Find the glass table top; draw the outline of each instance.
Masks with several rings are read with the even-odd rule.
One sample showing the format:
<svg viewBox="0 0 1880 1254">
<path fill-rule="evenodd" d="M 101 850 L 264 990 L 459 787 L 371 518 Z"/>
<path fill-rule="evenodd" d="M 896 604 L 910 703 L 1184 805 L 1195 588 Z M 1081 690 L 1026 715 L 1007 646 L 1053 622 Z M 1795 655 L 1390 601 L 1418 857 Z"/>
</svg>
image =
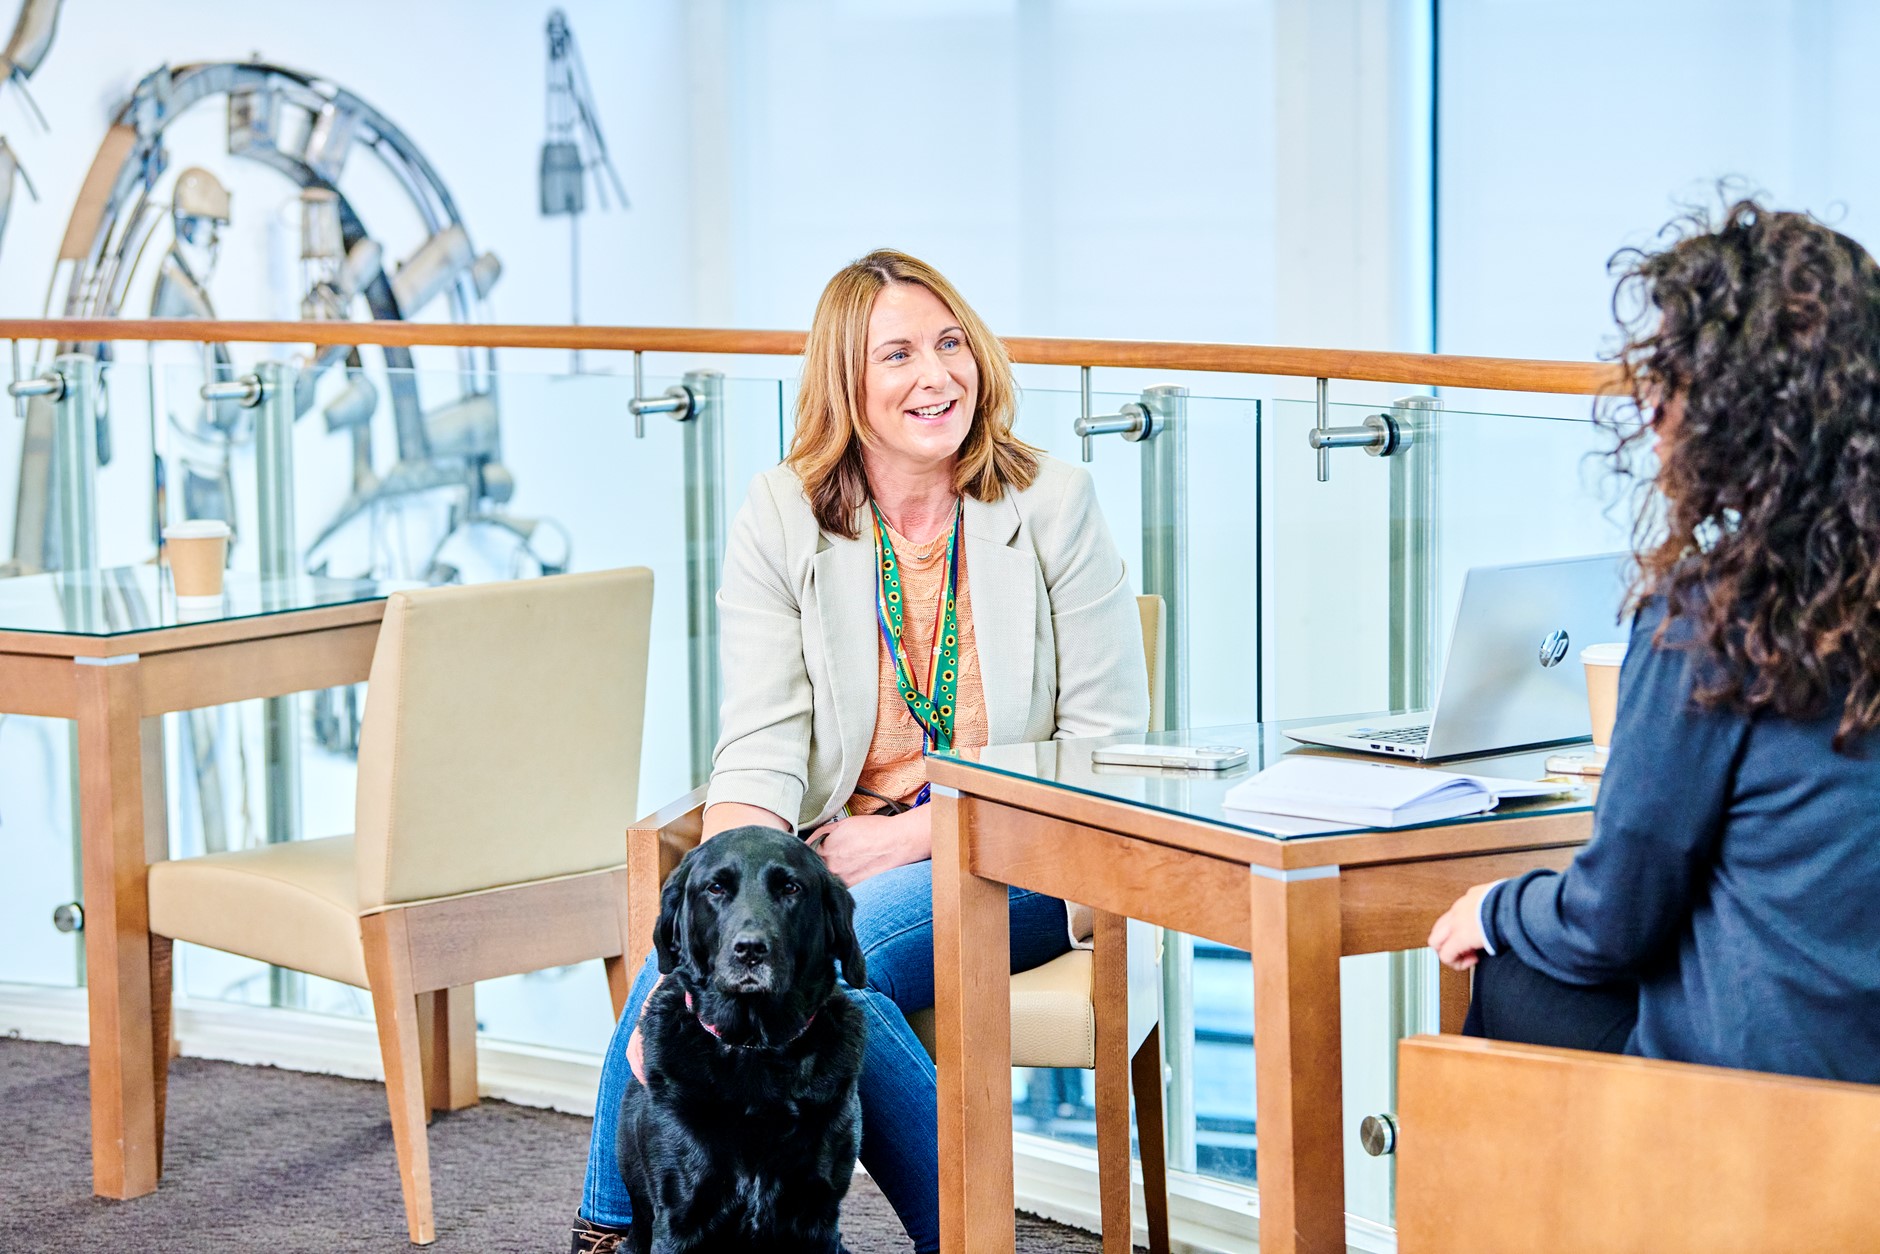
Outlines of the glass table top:
<svg viewBox="0 0 1880 1254">
<path fill-rule="evenodd" d="M 1223 802 L 1228 789 L 1289 754 L 1342 757 L 1375 763 L 1386 759 L 1309 747 L 1286 737 L 1284 729 L 1324 724 L 1337 718 L 1312 718 L 1279 723 L 1254 723 L 1116 737 L 1091 738 L 957 750 L 936 755 L 964 765 L 1103 799 L 1118 801 L 1243 832 L 1293 841 L 1375 830 L 1366 826 L 1256 813 L 1228 808 Z M 1586 746 L 1582 743 L 1447 760 L 1430 764 L 1433 769 L 1528 780 L 1554 780 L 1572 790 L 1557 796 L 1524 801 L 1507 800 L 1494 810 L 1419 826 L 1426 827 L 1485 822 L 1517 815 L 1551 815 L 1591 811 L 1597 784 L 1577 777 L 1548 775 L 1544 763 L 1550 754 Z M 1248 751 L 1248 762 L 1220 772 L 1101 764 L 1092 762 L 1092 750 L 1105 744 L 1235 745 Z"/>
<path fill-rule="evenodd" d="M 94 637 L 114 637 L 184 625 L 244 618 L 384 599 L 390 592 L 420 585 L 407 581 L 379 581 L 302 576 L 267 580 L 254 573 L 228 572 L 222 597 L 198 603 L 185 598 L 180 606 L 167 567 L 147 564 L 69 572 L 56 572 L 0 579 L 0 630 Z"/>
</svg>

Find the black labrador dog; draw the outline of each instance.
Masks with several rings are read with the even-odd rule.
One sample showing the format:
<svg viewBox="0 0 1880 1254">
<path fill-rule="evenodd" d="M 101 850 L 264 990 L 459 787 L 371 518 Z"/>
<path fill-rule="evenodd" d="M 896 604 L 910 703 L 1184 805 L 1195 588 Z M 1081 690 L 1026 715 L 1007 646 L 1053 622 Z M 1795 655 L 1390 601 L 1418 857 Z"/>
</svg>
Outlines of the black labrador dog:
<svg viewBox="0 0 1880 1254">
<path fill-rule="evenodd" d="M 819 856 L 794 835 L 760 826 L 724 831 L 688 853 L 664 886 L 654 940 L 662 980 L 640 1018 L 646 1082 L 629 1081 L 619 1123 L 617 1159 L 634 1213 L 632 1248 L 638 1253 L 838 1254 L 838 1209 L 851 1181 L 862 1135 L 858 1091 L 865 1029 L 861 1014 L 836 986 L 836 964 L 851 987 L 865 985 L 865 961 L 853 932 L 853 898 Z"/>
</svg>

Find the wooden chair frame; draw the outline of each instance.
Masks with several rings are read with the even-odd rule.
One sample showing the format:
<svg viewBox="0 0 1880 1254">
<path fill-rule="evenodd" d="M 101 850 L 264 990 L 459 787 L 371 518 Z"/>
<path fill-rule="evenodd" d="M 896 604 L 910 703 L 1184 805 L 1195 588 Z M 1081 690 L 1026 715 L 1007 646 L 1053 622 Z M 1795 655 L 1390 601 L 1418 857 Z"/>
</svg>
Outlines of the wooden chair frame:
<svg viewBox="0 0 1880 1254">
<path fill-rule="evenodd" d="M 616 1018 L 624 1011 L 629 976 L 625 960 L 630 895 L 627 869 L 613 869 L 387 909 L 360 917 L 361 937 L 385 1075 L 388 1102 L 410 1240 L 422 1246 L 436 1239 L 426 1125 L 432 1112 L 462 1109 L 478 1103 L 474 985 L 478 981 L 603 958 Z M 169 1056 L 168 1008 L 171 1003 L 171 939 L 151 936 L 152 1007 L 160 1021 L 153 1024 L 157 1084 L 156 1129 L 160 1172 Z"/>
<path fill-rule="evenodd" d="M 1459 1250 L 1606 1251 L 1615 1254 L 1704 1254 L 1727 1250 L 1848 1250 L 1874 1247 L 1871 1150 L 1880 1137 L 1880 1087 L 1457 1037 L 1420 1036 L 1399 1043 L 1397 1174 L 1398 1249 L 1404 1254 Z"/>
</svg>

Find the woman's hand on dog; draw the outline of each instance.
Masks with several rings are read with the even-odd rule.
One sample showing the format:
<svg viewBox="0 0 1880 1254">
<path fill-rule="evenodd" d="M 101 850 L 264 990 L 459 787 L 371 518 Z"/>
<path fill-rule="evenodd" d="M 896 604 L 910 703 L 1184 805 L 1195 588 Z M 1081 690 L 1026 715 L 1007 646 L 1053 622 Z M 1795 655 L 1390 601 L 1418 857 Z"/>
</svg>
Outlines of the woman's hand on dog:
<svg viewBox="0 0 1880 1254">
<path fill-rule="evenodd" d="M 642 1033 L 637 1019 L 635 1025 L 629 1036 L 626 1049 L 626 1057 L 633 1075 L 644 1085 L 646 1079 Z M 653 994 L 663 982 L 664 975 L 657 977 L 654 985 L 641 1007 L 641 1018 L 644 1019 L 645 1005 L 650 1002 Z"/>
<path fill-rule="evenodd" d="M 924 805 L 894 816 L 872 814 L 851 817 L 827 824 L 811 835 L 812 847 L 822 854 L 831 870 L 850 888 L 876 875 L 894 868 L 932 858 L 931 811 Z"/>
<path fill-rule="evenodd" d="M 626 1055 L 630 1069 L 635 1078 L 645 1084 L 644 1052 L 641 1032 L 636 1024 L 628 1039 Z"/>
</svg>

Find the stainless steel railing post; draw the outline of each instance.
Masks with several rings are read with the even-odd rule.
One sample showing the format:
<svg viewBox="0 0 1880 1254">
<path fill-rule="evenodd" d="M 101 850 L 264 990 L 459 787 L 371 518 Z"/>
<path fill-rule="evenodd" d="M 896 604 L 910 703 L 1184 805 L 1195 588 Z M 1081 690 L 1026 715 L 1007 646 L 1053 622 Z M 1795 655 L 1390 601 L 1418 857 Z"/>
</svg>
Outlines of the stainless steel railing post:
<svg viewBox="0 0 1880 1254">
<path fill-rule="evenodd" d="M 1145 389 L 1136 405 L 1147 415 L 1147 429 L 1136 436 L 1141 458 L 1141 584 L 1144 594 L 1161 596 L 1164 603 L 1164 675 L 1162 726 L 1173 729 L 1189 725 L 1188 575 L 1187 410 L 1188 388 L 1163 384 Z M 1167 932 L 1162 945 L 1162 1011 L 1166 1114 L 1167 1162 L 1174 1170 L 1195 1171 L 1197 1160 L 1194 1087 L 1194 941 L 1189 935 Z"/>
<path fill-rule="evenodd" d="M 1189 701 L 1187 491 L 1187 387 L 1160 385 L 1143 390 L 1140 403 L 1150 414 L 1151 430 L 1141 445 L 1142 588 L 1145 594 L 1161 596 L 1164 602 L 1165 672 L 1163 727 L 1180 729 L 1188 725 Z"/>
<path fill-rule="evenodd" d="M 684 431 L 684 502 L 686 525 L 686 581 L 690 710 L 690 760 L 693 785 L 704 782 L 709 775 L 717 736 L 721 693 L 716 598 L 721 581 L 725 538 L 723 425 L 724 417 L 724 375 L 717 371 L 702 370 L 685 373 L 682 384 L 693 401 L 679 418 Z"/>
<path fill-rule="evenodd" d="M 1439 568 L 1439 471 L 1438 446 L 1441 397 L 1407 396 L 1393 403 L 1390 413 L 1402 445 L 1389 460 L 1389 551 L 1390 707 L 1394 710 L 1429 709 L 1434 702 L 1441 647 Z"/>
<path fill-rule="evenodd" d="M 99 375 L 95 359 L 88 354 L 72 353 L 56 357 L 53 370 L 64 382 L 55 404 L 54 439 L 60 570 L 85 572 L 97 566 L 96 511 L 96 480 L 98 465 L 96 414 Z"/>
<path fill-rule="evenodd" d="M 258 543 L 260 572 L 265 586 L 273 581 L 294 579 L 300 572 L 300 557 L 296 538 L 293 447 L 296 369 L 288 363 L 269 361 L 256 366 L 262 392 L 256 416 Z M 267 843 L 280 843 L 300 839 L 302 825 L 299 694 L 269 697 L 263 702 L 266 826 Z M 274 1005 L 301 1007 L 306 1004 L 305 979 L 300 973 L 272 967 L 269 976 Z"/>
<path fill-rule="evenodd" d="M 301 574 L 296 532 L 293 439 L 295 419 L 295 391 L 298 371 L 289 363 L 269 361 L 257 365 L 260 394 L 255 420 L 257 524 L 260 573 L 264 580 L 292 579 Z"/>
<path fill-rule="evenodd" d="M 256 368 L 261 390 L 255 421 L 259 567 L 265 590 L 268 584 L 297 577 L 300 562 L 296 538 L 293 443 L 295 416 L 295 367 L 281 362 L 263 362 Z M 298 694 L 290 694 L 264 700 L 264 755 L 266 778 L 266 839 L 271 844 L 299 839 L 301 829 L 301 786 Z"/>
</svg>

